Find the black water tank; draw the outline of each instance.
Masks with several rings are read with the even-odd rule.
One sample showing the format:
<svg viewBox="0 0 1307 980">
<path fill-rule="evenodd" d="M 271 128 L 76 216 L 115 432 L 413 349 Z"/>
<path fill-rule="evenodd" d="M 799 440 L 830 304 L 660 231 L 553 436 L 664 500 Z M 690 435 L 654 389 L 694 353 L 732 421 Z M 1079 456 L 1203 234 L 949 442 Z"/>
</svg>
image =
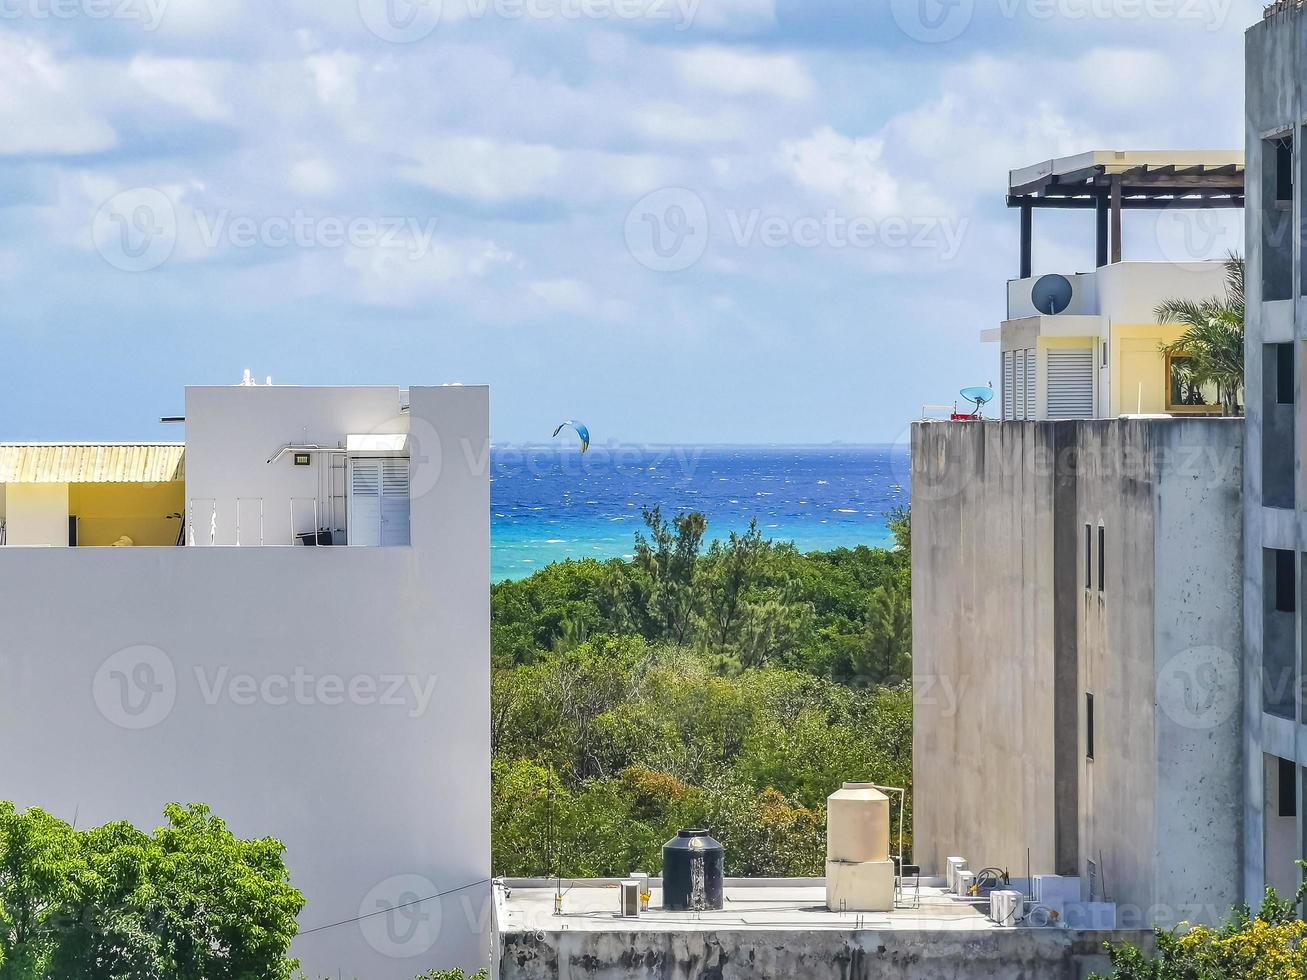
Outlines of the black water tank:
<svg viewBox="0 0 1307 980">
<path fill-rule="evenodd" d="M 722 910 L 724 902 L 724 848 L 703 829 L 685 829 L 663 846 L 663 908 L 672 911 Z"/>
</svg>

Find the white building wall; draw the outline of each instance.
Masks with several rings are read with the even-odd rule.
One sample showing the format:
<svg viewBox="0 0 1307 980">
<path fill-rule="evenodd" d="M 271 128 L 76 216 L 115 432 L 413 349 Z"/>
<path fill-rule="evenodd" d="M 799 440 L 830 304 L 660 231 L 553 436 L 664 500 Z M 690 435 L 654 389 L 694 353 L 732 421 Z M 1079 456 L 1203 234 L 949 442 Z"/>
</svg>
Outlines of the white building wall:
<svg viewBox="0 0 1307 980">
<path fill-rule="evenodd" d="M 428 433 L 426 455 L 414 463 L 411 548 L 258 548 L 0 549 L 0 795 L 23 807 L 38 805 L 84 826 L 122 818 L 152 828 L 169 801 L 205 801 L 241 836 L 275 835 L 285 843 L 292 880 L 308 897 L 294 951 L 309 976 L 407 980 L 430 967 L 475 967 L 488 963 L 490 842 L 488 392 L 483 387 L 413 389 L 413 420 Z M 213 430 L 203 408 L 221 399 L 202 390 L 187 406 L 201 444 L 197 479 L 216 481 L 223 462 L 203 441 Z M 296 389 L 245 389 L 224 404 L 244 409 L 243 396 L 286 407 Z M 256 453 L 255 473 L 267 457 L 264 440 L 251 437 L 241 450 Z M 394 396 L 360 401 L 379 418 Z M 286 411 L 284 428 L 267 437 L 301 439 Z M 343 412 L 334 427 L 354 427 L 367 419 Z M 319 405 L 332 400 L 309 390 Z"/>
</svg>

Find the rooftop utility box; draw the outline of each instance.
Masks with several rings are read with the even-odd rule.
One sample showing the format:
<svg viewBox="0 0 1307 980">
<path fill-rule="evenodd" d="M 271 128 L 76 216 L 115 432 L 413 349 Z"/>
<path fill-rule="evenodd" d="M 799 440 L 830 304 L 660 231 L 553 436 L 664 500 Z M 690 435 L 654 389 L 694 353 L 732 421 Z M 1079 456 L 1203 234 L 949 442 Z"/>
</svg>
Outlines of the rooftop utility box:
<svg viewBox="0 0 1307 980">
<path fill-rule="evenodd" d="M 828 849 L 826 866 L 827 904 L 832 911 L 889 911 L 893 909 L 894 867 L 889 855 L 890 809 L 889 798 L 871 784 L 845 783 L 842 788 L 828 798 Z"/>
</svg>

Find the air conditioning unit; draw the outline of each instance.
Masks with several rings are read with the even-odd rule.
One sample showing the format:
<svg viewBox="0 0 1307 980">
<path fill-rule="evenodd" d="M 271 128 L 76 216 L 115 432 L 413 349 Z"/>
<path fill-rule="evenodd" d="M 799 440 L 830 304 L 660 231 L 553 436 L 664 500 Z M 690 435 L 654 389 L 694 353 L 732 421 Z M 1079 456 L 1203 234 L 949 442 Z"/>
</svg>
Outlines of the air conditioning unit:
<svg viewBox="0 0 1307 980">
<path fill-rule="evenodd" d="M 997 890 L 990 893 L 990 917 L 998 926 L 1007 927 L 1014 927 L 1019 924 L 1024 914 L 1022 893 L 1011 890 Z"/>
<path fill-rule="evenodd" d="M 968 863 L 965 858 L 956 856 L 952 857 L 948 857 L 946 863 L 946 890 L 951 893 L 955 893 L 956 887 L 956 876 L 958 871 L 966 869 Z"/>
<path fill-rule="evenodd" d="M 955 896 L 961 898 L 971 898 L 971 889 L 975 882 L 976 874 L 968 870 L 957 871 L 955 878 Z"/>
<path fill-rule="evenodd" d="M 1032 879 L 1032 897 L 1034 905 L 1041 905 L 1054 912 L 1059 919 L 1064 917 L 1066 904 L 1075 903 L 1081 901 L 1081 885 L 1079 877 L 1052 875 L 1035 875 Z"/>
</svg>

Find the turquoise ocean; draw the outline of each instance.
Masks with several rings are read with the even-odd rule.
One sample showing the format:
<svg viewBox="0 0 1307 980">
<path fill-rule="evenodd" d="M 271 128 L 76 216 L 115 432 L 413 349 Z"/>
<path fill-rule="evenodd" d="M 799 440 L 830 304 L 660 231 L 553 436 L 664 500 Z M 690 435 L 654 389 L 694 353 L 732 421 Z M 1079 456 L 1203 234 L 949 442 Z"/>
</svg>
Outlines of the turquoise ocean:
<svg viewBox="0 0 1307 980">
<path fill-rule="evenodd" d="M 697 510 L 707 515 L 709 539 L 745 529 L 755 517 L 765 537 L 794 542 L 802 551 L 893 543 L 884 518 L 892 508 L 907 504 L 908 458 L 901 446 L 839 446 L 594 447 L 586 454 L 562 445 L 536 448 L 495 447 L 492 451 L 492 580 L 522 578 L 554 561 L 589 557 L 604 559 L 631 555 L 636 531 L 643 529 L 642 508 L 660 505 L 665 516 Z"/>
</svg>

